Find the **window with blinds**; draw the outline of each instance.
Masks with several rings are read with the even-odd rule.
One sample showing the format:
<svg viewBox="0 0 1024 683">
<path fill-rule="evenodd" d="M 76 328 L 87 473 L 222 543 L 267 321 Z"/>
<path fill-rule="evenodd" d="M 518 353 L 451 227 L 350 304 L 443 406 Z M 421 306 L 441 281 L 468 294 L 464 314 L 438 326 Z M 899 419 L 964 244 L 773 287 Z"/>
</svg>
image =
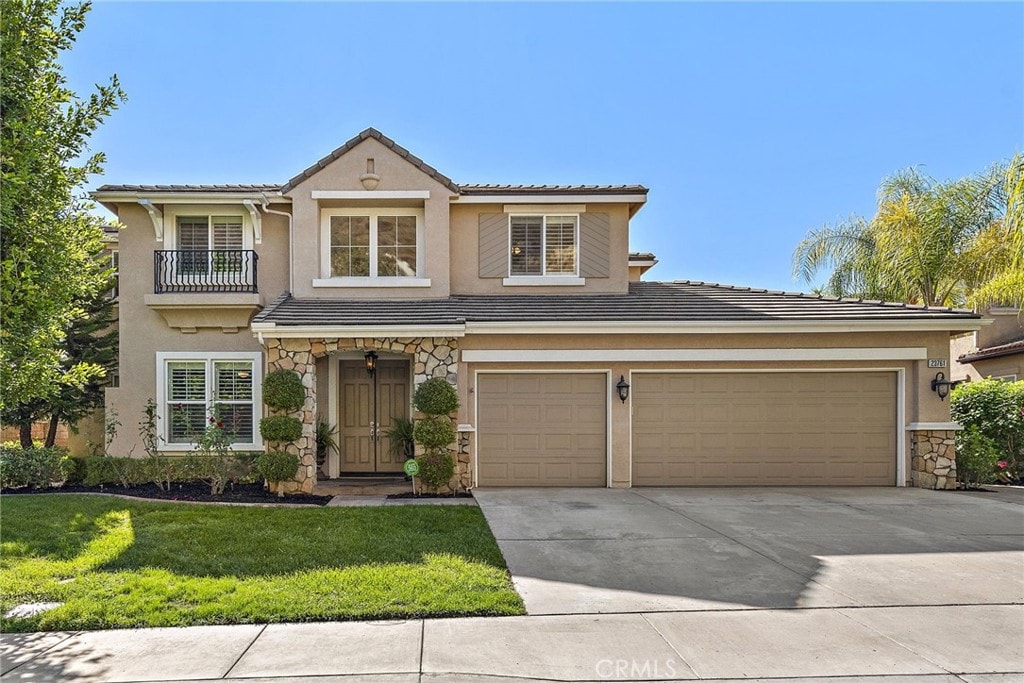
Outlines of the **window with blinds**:
<svg viewBox="0 0 1024 683">
<path fill-rule="evenodd" d="M 245 256 L 242 252 L 244 245 L 242 217 L 237 215 L 176 216 L 177 245 L 180 252 L 177 259 L 179 273 L 191 275 L 213 272 L 222 273 L 237 273 L 243 270 Z"/>
<path fill-rule="evenodd" d="M 207 417 L 206 384 L 206 364 L 202 362 L 191 362 L 180 361 L 167 363 L 167 413 L 169 417 L 168 434 L 168 443 L 189 443 L 205 429 Z"/>
<path fill-rule="evenodd" d="M 578 220 L 577 216 L 522 216 L 512 215 L 510 220 L 509 245 L 510 249 L 509 272 L 511 276 L 574 275 L 578 272 L 577 262 Z"/>
<path fill-rule="evenodd" d="M 166 366 L 166 414 L 168 418 L 166 428 L 167 441 L 171 444 L 185 444 L 193 442 L 206 430 L 212 416 L 218 421 L 233 443 L 255 443 L 255 407 L 253 393 L 254 363 L 248 360 L 190 360 L 186 361 L 167 361 Z"/>
</svg>

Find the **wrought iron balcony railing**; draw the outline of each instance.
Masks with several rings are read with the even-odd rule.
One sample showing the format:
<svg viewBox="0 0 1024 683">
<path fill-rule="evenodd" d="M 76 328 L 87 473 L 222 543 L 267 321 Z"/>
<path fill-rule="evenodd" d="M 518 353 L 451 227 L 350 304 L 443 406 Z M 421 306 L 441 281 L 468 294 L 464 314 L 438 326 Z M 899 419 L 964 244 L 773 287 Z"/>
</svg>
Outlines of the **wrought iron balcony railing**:
<svg viewBox="0 0 1024 683">
<path fill-rule="evenodd" d="M 257 272 L 258 254 L 252 250 L 159 250 L 154 252 L 154 293 L 257 293 Z"/>
</svg>

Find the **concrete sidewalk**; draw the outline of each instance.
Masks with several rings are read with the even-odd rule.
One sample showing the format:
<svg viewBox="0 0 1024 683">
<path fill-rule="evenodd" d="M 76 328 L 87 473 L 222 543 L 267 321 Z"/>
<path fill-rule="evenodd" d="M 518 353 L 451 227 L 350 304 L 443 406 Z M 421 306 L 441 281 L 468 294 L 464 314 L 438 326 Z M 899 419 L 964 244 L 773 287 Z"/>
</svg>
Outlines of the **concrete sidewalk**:
<svg viewBox="0 0 1024 683">
<path fill-rule="evenodd" d="M 821 680 L 840 676 L 844 682 L 925 680 L 1005 683 L 1024 680 L 1024 605 L 974 605 L 681 612 L 270 625 L 217 626 L 68 633 L 2 635 L 3 681 L 173 681 L 196 680 L 400 682 L 494 681 L 521 678 L 544 681 L 744 679 Z"/>
</svg>

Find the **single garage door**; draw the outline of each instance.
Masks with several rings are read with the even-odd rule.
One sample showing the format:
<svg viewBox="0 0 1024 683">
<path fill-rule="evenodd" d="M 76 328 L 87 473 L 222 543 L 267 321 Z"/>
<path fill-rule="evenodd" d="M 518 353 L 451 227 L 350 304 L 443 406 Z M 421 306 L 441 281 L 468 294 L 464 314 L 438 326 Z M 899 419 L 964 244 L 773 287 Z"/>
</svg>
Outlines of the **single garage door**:
<svg viewBox="0 0 1024 683">
<path fill-rule="evenodd" d="M 478 414 L 477 435 L 478 485 L 483 486 L 604 486 L 606 482 L 607 408 L 607 376 L 603 374 L 573 373 L 530 373 L 482 374 L 478 375 L 476 394 Z"/>
<path fill-rule="evenodd" d="M 636 486 L 782 485 L 894 485 L 896 456 L 896 374 L 891 372 L 842 372 L 762 373 L 637 373 L 633 374 L 632 459 L 632 483 Z"/>
</svg>

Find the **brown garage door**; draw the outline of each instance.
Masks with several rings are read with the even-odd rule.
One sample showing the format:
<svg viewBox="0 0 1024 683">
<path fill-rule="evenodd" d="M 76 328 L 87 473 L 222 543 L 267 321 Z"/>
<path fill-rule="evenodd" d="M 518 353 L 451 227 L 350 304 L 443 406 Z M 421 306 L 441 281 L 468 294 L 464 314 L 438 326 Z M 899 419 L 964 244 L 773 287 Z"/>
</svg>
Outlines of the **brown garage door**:
<svg viewBox="0 0 1024 683">
<path fill-rule="evenodd" d="M 896 454 L 896 375 L 891 372 L 816 372 L 812 373 L 638 373 L 633 375 L 632 458 L 632 481 L 634 486 L 709 485 L 894 485 Z"/>
<path fill-rule="evenodd" d="M 606 481 L 607 410 L 606 406 L 607 376 L 602 374 L 508 373 L 478 375 L 477 390 L 478 425 L 478 482 L 480 486 L 604 486 Z"/>
</svg>

